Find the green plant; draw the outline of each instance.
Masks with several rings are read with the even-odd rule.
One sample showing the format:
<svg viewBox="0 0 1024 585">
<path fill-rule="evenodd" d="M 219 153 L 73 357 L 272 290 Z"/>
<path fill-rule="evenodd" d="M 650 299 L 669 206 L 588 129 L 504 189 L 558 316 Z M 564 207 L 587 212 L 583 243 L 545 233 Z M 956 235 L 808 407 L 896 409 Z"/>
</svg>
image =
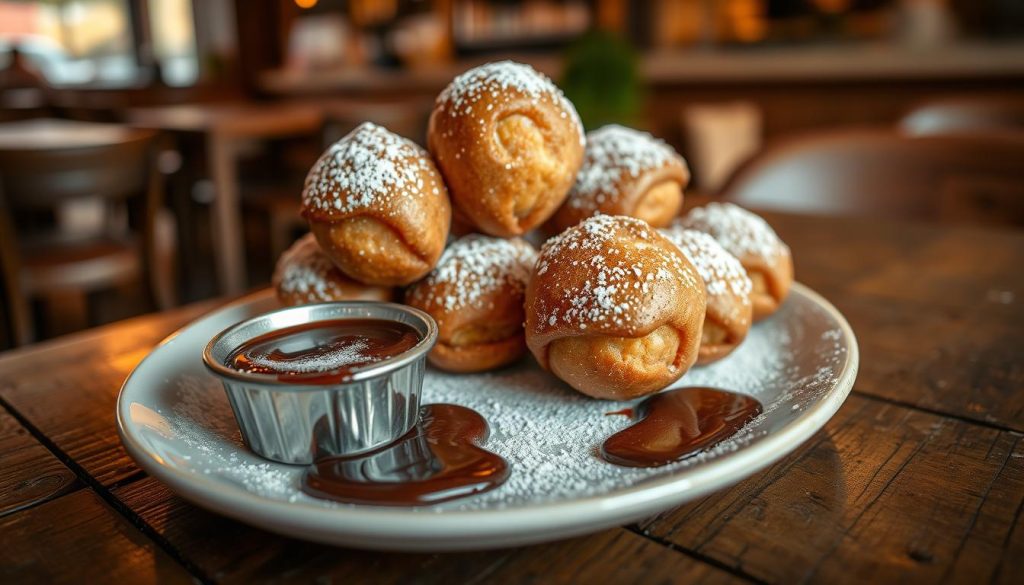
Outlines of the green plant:
<svg viewBox="0 0 1024 585">
<path fill-rule="evenodd" d="M 615 35 L 601 31 L 591 31 L 582 36 L 568 48 L 561 86 L 566 95 L 574 104 L 585 126 L 589 130 L 611 123 L 634 125 L 638 119 L 642 96 L 642 90 L 635 51 L 627 42 Z"/>
</svg>

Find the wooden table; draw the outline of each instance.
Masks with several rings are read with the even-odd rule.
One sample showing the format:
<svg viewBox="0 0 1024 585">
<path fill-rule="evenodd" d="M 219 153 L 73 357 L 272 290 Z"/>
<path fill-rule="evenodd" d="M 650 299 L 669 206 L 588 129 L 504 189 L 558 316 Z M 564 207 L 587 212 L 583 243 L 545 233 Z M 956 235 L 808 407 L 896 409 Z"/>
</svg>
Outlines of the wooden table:
<svg viewBox="0 0 1024 585">
<path fill-rule="evenodd" d="M 1020 582 L 1024 561 L 1024 233 L 854 219 L 833 219 L 768 214 L 768 218 L 794 249 L 800 279 L 832 300 L 848 317 L 860 340 L 862 360 L 855 390 L 831 423 L 792 455 L 734 487 L 635 524 L 566 541 L 518 549 L 456 554 L 400 554 L 354 551 L 306 543 L 264 532 L 193 507 L 141 471 L 122 450 L 113 423 L 118 387 L 133 366 L 167 333 L 213 307 L 205 304 L 137 319 L 0 355 L 0 582 L 255 582 L 372 581 L 377 582 L 794 582 Z"/>
<path fill-rule="evenodd" d="M 320 107 L 287 103 L 190 104 L 130 109 L 125 118 L 134 126 L 179 134 L 195 134 L 203 137 L 209 170 L 214 187 L 214 199 L 212 209 L 212 237 L 214 257 L 221 288 L 224 293 L 232 295 L 242 292 L 246 286 L 245 254 L 242 229 L 240 196 L 236 168 L 236 151 L 241 141 L 312 134 L 319 131 L 323 123 L 323 113 Z"/>
</svg>

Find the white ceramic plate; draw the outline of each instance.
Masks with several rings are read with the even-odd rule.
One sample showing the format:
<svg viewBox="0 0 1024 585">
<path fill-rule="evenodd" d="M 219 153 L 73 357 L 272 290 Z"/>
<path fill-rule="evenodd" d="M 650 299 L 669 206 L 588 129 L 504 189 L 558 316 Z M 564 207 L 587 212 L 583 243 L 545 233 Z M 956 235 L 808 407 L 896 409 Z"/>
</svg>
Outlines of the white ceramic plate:
<svg viewBox="0 0 1024 585">
<path fill-rule="evenodd" d="M 474 497 L 431 507 L 395 508 L 337 504 L 307 497 L 298 488 L 303 468 L 268 462 L 249 452 L 243 445 L 222 388 L 202 367 L 201 352 L 208 340 L 225 327 L 277 306 L 270 292 L 256 294 L 207 315 L 167 338 L 129 376 L 118 399 L 117 420 L 123 444 L 142 468 L 188 500 L 219 513 L 268 530 L 310 540 L 360 548 L 439 551 L 513 546 L 559 539 L 628 523 L 735 483 L 785 456 L 821 428 L 840 407 L 853 385 L 858 365 L 858 350 L 853 332 L 841 314 L 819 295 L 797 283 L 779 313 L 755 325 L 745 343 L 724 361 L 689 372 L 676 386 L 704 385 L 744 392 L 759 398 L 765 412 L 729 440 L 683 462 L 655 469 L 627 469 L 608 464 L 594 454 L 604 438 L 629 424 L 625 417 L 604 415 L 628 405 L 584 398 L 525 359 L 522 364 L 489 374 L 458 376 L 429 371 L 422 402 L 457 402 L 478 410 L 492 425 L 487 447 L 509 459 L 513 475 L 503 487 Z"/>
</svg>

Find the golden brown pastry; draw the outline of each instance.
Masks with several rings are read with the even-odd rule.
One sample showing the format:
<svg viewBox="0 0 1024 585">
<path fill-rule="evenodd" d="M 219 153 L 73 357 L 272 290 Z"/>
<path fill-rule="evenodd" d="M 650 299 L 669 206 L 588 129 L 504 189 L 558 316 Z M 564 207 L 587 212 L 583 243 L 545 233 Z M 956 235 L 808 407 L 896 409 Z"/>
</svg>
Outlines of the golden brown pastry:
<svg viewBox="0 0 1024 585">
<path fill-rule="evenodd" d="M 705 287 L 697 271 L 673 244 L 643 221 L 628 217 L 599 215 L 587 219 L 548 241 L 543 247 L 526 293 L 526 343 L 541 365 L 585 395 L 606 399 L 625 400 L 656 392 L 681 377 L 696 361 L 705 311 Z"/>
<path fill-rule="evenodd" d="M 753 317 L 755 321 L 774 313 L 786 298 L 793 280 L 793 267 L 790 249 L 778 237 L 772 228 L 760 217 L 731 203 L 710 203 L 705 206 L 693 209 L 678 222 L 681 226 L 707 233 L 713 237 L 730 253 L 737 257 L 747 272 L 752 282 L 751 298 L 753 306 Z"/>
<path fill-rule="evenodd" d="M 665 227 L 678 215 L 683 203 L 683 190 L 689 182 L 689 171 L 685 162 L 672 147 L 647 133 L 616 125 L 608 125 L 587 134 L 587 142 L 583 163 L 566 200 L 545 227 L 551 233 L 558 233 L 588 217 L 598 214 L 631 216 L 645 221 L 655 227 Z"/>
<path fill-rule="evenodd" d="M 480 231 L 495 236 L 508 237 L 520 235 L 547 220 L 563 201 L 574 180 L 583 156 L 584 140 L 582 126 L 574 107 L 550 80 L 527 65 L 504 61 L 479 66 L 457 77 L 438 97 L 430 118 L 427 137 L 428 146 L 449 188 L 454 206 Z"/>
<path fill-rule="evenodd" d="M 322 302 L 345 300 L 363 300 L 390 301 L 394 299 L 394 288 L 366 285 L 353 280 L 343 274 L 323 252 L 312 234 L 306 234 L 281 255 L 277 263 L 272 280 L 278 298 L 283 305 L 291 306 Z"/>
<path fill-rule="evenodd" d="M 710 236 L 704 233 L 683 228 L 677 224 L 661 232 L 666 238 L 673 242 L 694 266 L 704 281 L 707 295 L 707 306 L 697 364 L 705 364 L 721 359 L 733 351 L 746 337 L 752 323 L 751 282 L 739 260 L 728 252 Z"/>
<path fill-rule="evenodd" d="M 446 250 L 436 268 L 425 278 L 407 291 L 406 302 L 429 313 L 437 322 L 439 330 L 438 341 L 428 356 L 429 362 L 442 369 L 457 372 L 477 372 L 492 369 L 515 361 L 526 352 L 523 328 L 523 307 L 525 288 L 537 257 L 536 251 L 526 242 L 518 238 L 508 240 L 478 235 L 469 235 L 454 241 Z"/>
<path fill-rule="evenodd" d="M 370 123 L 364 123 L 329 148 L 307 174 L 303 194 L 302 213 L 323 250 L 345 274 L 363 283 L 387 286 L 405 285 L 418 280 L 433 268 L 443 250 L 451 222 L 451 208 L 443 180 L 426 152 L 411 141 Z"/>
</svg>

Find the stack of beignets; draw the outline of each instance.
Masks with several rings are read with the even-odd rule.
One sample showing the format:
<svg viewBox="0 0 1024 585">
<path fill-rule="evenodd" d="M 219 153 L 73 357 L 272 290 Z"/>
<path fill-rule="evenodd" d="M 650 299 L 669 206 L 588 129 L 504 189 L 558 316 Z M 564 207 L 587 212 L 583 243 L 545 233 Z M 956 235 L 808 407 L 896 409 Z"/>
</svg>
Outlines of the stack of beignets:
<svg viewBox="0 0 1024 585">
<path fill-rule="evenodd" d="M 730 254 L 710 236 L 704 233 L 683 228 L 677 225 L 661 231 L 663 235 L 677 246 L 690 261 L 704 280 L 707 294 L 707 306 L 697 364 L 707 364 L 722 358 L 732 352 L 746 337 L 752 323 L 751 282 L 739 260 Z"/>
<path fill-rule="evenodd" d="M 303 194 L 302 213 L 323 250 L 345 274 L 363 283 L 387 286 L 407 285 L 421 278 L 431 270 L 442 253 L 449 231 L 451 211 L 444 182 L 427 153 L 413 142 L 370 123 L 364 123 L 329 148 L 314 165 L 307 176 Z"/>
<path fill-rule="evenodd" d="M 287 305 L 348 299 L 390 300 L 405 285 L 404 301 L 429 313 L 438 324 L 438 341 L 427 358 L 433 366 L 455 372 L 480 372 L 512 363 L 530 350 L 541 366 L 582 393 L 601 399 L 627 400 L 659 391 L 680 378 L 690 367 L 723 358 L 745 339 L 753 321 L 778 310 L 794 278 L 790 250 L 760 217 L 730 204 L 712 203 L 676 220 L 690 176 L 686 163 L 670 146 L 647 133 L 611 124 L 586 135 L 574 107 L 548 78 L 526 65 L 505 61 L 481 66 L 460 75 L 437 97 L 427 130 L 427 150 L 374 124 L 364 123 L 329 148 L 309 171 L 303 188 L 302 213 L 312 232 L 295 243 L 279 260 L 272 279 L 280 301 Z M 538 252 L 519 236 L 543 224 L 551 237 Z"/>
<path fill-rule="evenodd" d="M 584 148 L 583 129 L 574 107 L 550 80 L 527 65 L 505 61 L 480 66 L 459 76 L 439 95 L 430 118 L 427 137 L 428 147 L 447 183 L 454 204 L 465 218 L 483 233 L 503 237 L 520 236 L 548 219 L 563 201 L 579 170 Z"/>
<path fill-rule="evenodd" d="M 547 224 L 550 233 L 558 233 L 588 217 L 598 214 L 631 216 L 645 221 L 654 227 L 666 227 L 678 214 L 683 204 L 683 190 L 689 182 L 689 171 L 685 162 L 672 147 L 647 133 L 616 125 L 609 125 L 588 133 L 584 161 L 566 200 Z"/>
<path fill-rule="evenodd" d="M 696 362 L 705 312 L 705 288 L 700 275 L 674 245 L 643 221 L 628 217 L 599 215 L 590 218 L 549 240 L 543 247 L 526 293 L 526 343 L 541 365 L 584 394 L 599 398 L 625 400 L 658 391 L 680 377 Z"/>
<path fill-rule="evenodd" d="M 755 321 L 766 317 L 775 312 L 786 298 L 793 280 L 793 267 L 790 249 L 780 239 L 764 219 L 731 203 L 710 203 L 705 206 L 695 208 L 677 222 L 680 226 L 707 233 L 716 239 L 724 249 L 739 259 L 752 281 L 751 299 L 753 306 L 753 316 Z"/>
<path fill-rule="evenodd" d="M 536 251 L 521 238 L 503 239 L 474 234 L 455 240 L 446 250 L 434 270 L 426 278 L 407 290 L 406 302 L 429 313 L 437 322 L 439 331 L 438 342 L 428 356 L 431 363 L 442 369 L 458 372 L 474 372 L 492 369 L 516 361 L 525 351 L 523 326 L 525 289 L 537 257 Z"/>
<path fill-rule="evenodd" d="M 395 297 L 393 288 L 362 284 L 344 275 L 323 252 L 312 234 L 306 234 L 292 245 L 278 260 L 272 280 L 281 304 L 291 306 L 321 302 L 345 300 L 364 300 L 391 301 Z"/>
</svg>

